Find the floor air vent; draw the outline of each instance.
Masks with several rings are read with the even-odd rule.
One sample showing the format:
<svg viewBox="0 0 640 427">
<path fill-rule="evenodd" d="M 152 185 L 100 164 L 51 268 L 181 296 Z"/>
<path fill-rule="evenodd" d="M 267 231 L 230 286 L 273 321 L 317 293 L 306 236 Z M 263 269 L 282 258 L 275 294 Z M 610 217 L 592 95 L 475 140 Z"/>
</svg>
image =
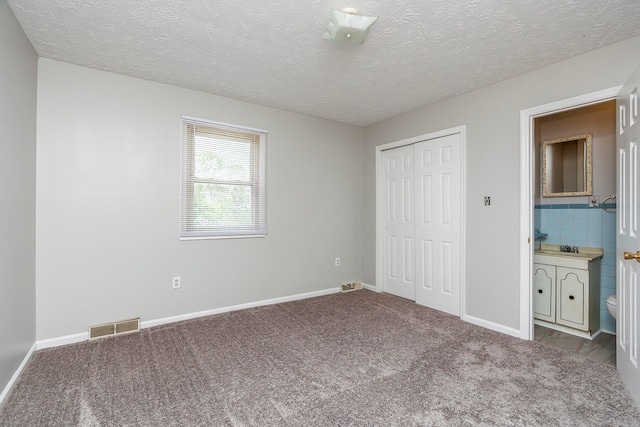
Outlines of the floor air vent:
<svg viewBox="0 0 640 427">
<path fill-rule="evenodd" d="M 99 325 L 89 326 L 89 338 L 92 339 L 105 337 L 132 332 L 139 331 L 140 327 L 140 318 L 135 318 L 116 322 Z"/>
<path fill-rule="evenodd" d="M 340 288 L 341 288 L 341 292 L 348 292 L 356 290 L 362 289 L 362 283 L 359 281 L 356 281 L 352 282 L 342 282 Z"/>
</svg>

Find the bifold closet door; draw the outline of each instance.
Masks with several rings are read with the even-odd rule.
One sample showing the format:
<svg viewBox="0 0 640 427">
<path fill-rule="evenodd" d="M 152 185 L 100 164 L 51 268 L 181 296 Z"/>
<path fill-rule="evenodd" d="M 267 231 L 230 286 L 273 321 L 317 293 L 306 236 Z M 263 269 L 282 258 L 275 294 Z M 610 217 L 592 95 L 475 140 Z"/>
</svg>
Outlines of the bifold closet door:
<svg viewBox="0 0 640 427">
<path fill-rule="evenodd" d="M 414 218 L 415 214 L 414 193 L 414 147 L 410 145 L 383 151 L 383 177 L 385 200 L 385 214 L 384 283 L 383 287 L 385 292 L 415 301 L 414 262 Z"/>
<path fill-rule="evenodd" d="M 460 315 L 461 265 L 461 134 L 455 134 L 417 143 L 414 147 L 415 169 L 415 191 L 416 216 L 415 221 L 416 281 L 416 302 L 423 305 L 458 316 Z"/>
<path fill-rule="evenodd" d="M 383 288 L 385 292 L 413 300 L 420 304 L 455 315 L 460 316 L 461 243 L 461 134 L 454 134 L 388 150 L 383 152 L 383 172 L 385 216 L 384 281 Z"/>
</svg>

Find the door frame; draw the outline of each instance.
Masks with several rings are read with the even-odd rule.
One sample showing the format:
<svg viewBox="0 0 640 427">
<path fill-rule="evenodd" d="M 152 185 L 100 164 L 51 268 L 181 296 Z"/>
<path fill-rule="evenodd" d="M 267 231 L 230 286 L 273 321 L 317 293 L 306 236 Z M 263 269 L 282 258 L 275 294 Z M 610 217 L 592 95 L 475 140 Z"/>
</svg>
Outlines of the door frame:
<svg viewBox="0 0 640 427">
<path fill-rule="evenodd" d="M 466 134 L 466 125 L 454 127 L 376 146 L 375 150 L 376 160 L 375 168 L 376 180 L 376 236 L 375 241 L 376 255 L 375 288 L 376 292 L 383 292 L 384 260 L 384 200 L 383 165 L 382 152 L 387 150 L 428 140 L 456 134 L 460 134 L 461 180 L 460 235 L 460 307 L 461 319 L 465 320 L 466 313 L 465 298 L 466 276 L 465 277 L 466 267 L 465 257 L 466 251 Z"/>
<path fill-rule="evenodd" d="M 533 121 L 537 118 L 616 99 L 617 94 L 622 89 L 622 85 L 526 109 L 520 112 L 521 145 L 520 162 L 521 167 L 520 190 L 520 295 L 520 339 L 534 340 L 533 305 L 532 291 L 533 287 L 533 261 L 534 243 L 533 239 L 534 215 L 534 195 L 533 168 L 534 130 Z"/>
</svg>

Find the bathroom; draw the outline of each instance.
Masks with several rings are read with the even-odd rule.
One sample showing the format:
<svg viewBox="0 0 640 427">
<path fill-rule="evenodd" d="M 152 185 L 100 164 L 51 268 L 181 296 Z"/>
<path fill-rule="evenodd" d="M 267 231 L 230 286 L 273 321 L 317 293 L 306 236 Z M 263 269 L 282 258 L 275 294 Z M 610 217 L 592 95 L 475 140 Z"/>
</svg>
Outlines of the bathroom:
<svg viewBox="0 0 640 427">
<path fill-rule="evenodd" d="M 534 133 L 535 149 L 534 227 L 536 231 L 536 249 L 542 244 L 576 247 L 600 248 L 605 252 L 599 262 L 599 325 L 590 325 L 590 336 L 594 338 L 600 332 L 611 334 L 616 334 L 616 322 L 607 307 L 607 299 L 616 293 L 616 198 L 616 105 L 615 100 L 604 102 L 535 119 Z M 550 197 L 543 197 L 542 184 L 542 142 L 586 134 L 591 135 L 592 156 L 592 196 Z M 585 188 L 578 191 L 587 192 Z"/>
</svg>

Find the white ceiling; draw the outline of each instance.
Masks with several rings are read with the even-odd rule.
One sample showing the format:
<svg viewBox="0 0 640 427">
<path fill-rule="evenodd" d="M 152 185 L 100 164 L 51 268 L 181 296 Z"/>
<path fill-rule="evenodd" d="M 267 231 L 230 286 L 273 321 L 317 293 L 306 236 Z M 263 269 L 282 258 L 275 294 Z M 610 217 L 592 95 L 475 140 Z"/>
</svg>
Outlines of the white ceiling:
<svg viewBox="0 0 640 427">
<path fill-rule="evenodd" d="M 630 0 L 240 0 L 7 0 L 38 54 L 44 57 L 211 93 L 360 126 L 365 126 L 426 105 L 533 70 L 600 47 L 640 34 L 640 0 Z M 361 14 L 380 16 L 363 45 L 345 45 L 323 39 L 331 8 L 356 7 Z"/>
</svg>

